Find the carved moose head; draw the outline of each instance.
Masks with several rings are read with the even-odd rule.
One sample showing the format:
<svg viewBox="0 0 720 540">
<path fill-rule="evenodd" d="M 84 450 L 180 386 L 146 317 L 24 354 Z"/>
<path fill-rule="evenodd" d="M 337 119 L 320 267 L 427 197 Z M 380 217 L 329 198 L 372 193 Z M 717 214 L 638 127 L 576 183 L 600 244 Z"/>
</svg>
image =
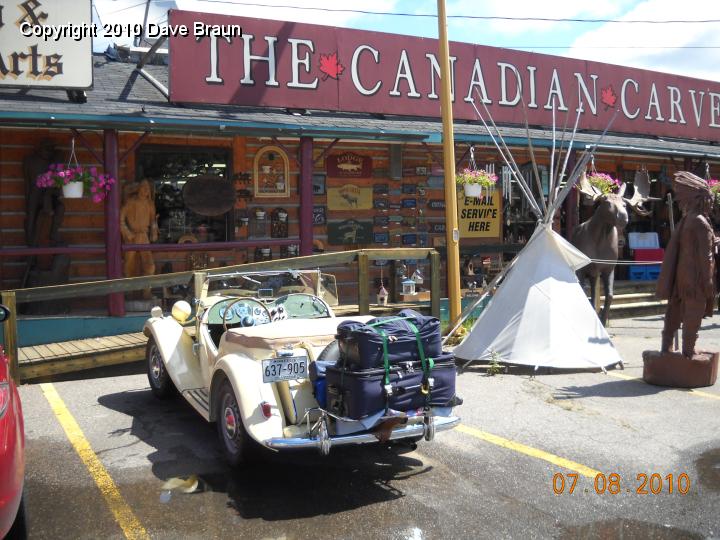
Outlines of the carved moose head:
<svg viewBox="0 0 720 540">
<path fill-rule="evenodd" d="M 650 210 L 644 207 L 644 203 L 652 199 L 649 195 L 650 189 L 650 179 L 647 170 L 640 170 L 635 173 L 633 194 L 631 198 L 624 197 L 627 186 L 625 183 L 621 184 L 618 193 L 603 194 L 588 181 L 584 174 L 578 182 L 580 192 L 597 205 L 594 215 L 599 222 L 613 223 L 620 228 L 624 228 L 627 224 L 629 219 L 625 206 L 630 208 L 639 215 L 646 216 L 650 214 Z"/>
</svg>

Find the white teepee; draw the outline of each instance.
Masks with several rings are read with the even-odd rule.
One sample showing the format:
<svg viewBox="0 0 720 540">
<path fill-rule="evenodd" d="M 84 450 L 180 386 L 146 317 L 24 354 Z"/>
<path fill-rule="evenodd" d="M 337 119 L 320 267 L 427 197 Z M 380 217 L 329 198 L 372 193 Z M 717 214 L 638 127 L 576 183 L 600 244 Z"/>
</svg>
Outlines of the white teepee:
<svg viewBox="0 0 720 540">
<path fill-rule="evenodd" d="M 549 227 L 542 225 L 537 228 L 487 307 L 481 314 L 469 335 L 453 352 L 461 360 L 489 360 L 495 352 L 501 361 L 514 364 L 563 368 L 605 367 L 622 361 L 576 278 L 575 271 L 591 262 L 588 258 Z"/>
<path fill-rule="evenodd" d="M 454 351 L 458 359 L 468 361 L 491 359 L 495 354 L 501 362 L 523 365 L 574 369 L 604 367 L 623 362 L 576 277 L 575 271 L 591 262 L 584 254 L 552 230 L 553 216 L 584 170 L 595 148 L 585 152 L 563 185 L 562 181 L 577 127 L 579 113 L 567 148 L 563 167 L 554 168 L 555 153 L 554 140 L 552 149 L 550 188 L 548 198 L 535 200 L 528 182 L 524 179 L 500 133 L 485 107 L 495 135 L 476 108 L 477 113 L 538 219 L 538 225 L 532 237 L 512 262 L 510 267 L 486 289 L 486 295 L 498 281 L 499 287 L 465 339 Z M 464 315 L 471 313 L 474 306 L 466 309 Z M 528 130 L 531 158 L 533 153 Z M 562 156 L 562 143 L 557 164 Z M 480 304 L 483 294 L 474 305 Z"/>
</svg>

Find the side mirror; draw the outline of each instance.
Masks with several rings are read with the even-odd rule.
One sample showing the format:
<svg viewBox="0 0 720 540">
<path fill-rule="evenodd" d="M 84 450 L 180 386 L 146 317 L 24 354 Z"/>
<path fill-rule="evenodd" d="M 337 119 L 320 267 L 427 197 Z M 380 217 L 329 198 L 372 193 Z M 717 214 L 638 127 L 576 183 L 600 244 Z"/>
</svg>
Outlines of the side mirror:
<svg viewBox="0 0 720 540">
<path fill-rule="evenodd" d="M 11 314 L 10 310 L 5 306 L 1 304 L 0 305 L 0 322 L 4 322 L 10 318 Z"/>
</svg>

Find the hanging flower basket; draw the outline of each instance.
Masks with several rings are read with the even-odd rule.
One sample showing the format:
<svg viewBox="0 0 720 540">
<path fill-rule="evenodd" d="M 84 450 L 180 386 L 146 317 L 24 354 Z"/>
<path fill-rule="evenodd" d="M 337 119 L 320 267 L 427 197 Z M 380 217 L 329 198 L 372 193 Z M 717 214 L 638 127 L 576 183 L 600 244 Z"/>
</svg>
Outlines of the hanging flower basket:
<svg viewBox="0 0 720 540">
<path fill-rule="evenodd" d="M 51 164 L 46 172 L 36 177 L 36 186 L 40 188 L 62 188 L 64 198 L 79 198 L 89 192 L 94 203 L 99 203 L 103 201 L 111 190 L 116 181 L 111 175 L 99 174 L 95 167 L 84 168 L 80 166 L 75 155 L 75 144 L 73 138 L 71 146 L 71 154 L 67 164 L 57 163 Z"/>
<path fill-rule="evenodd" d="M 79 181 L 72 181 L 62 186 L 63 196 L 66 198 L 82 198 L 83 194 L 84 186 L 83 182 Z"/>
<path fill-rule="evenodd" d="M 496 175 L 483 169 L 477 169 L 465 168 L 456 175 L 456 180 L 459 185 L 462 185 L 466 196 L 471 197 L 482 197 L 484 192 L 489 195 L 495 187 L 498 179 Z"/>
<path fill-rule="evenodd" d="M 590 184 L 597 189 L 604 195 L 612 193 L 617 193 L 621 184 L 620 180 L 614 178 L 608 174 L 604 173 L 594 172 L 586 176 L 587 179 Z"/>
<path fill-rule="evenodd" d="M 708 182 L 708 186 L 714 198 L 714 201 L 716 205 L 720 204 L 720 181 L 716 179 L 711 178 L 706 182 Z"/>
</svg>

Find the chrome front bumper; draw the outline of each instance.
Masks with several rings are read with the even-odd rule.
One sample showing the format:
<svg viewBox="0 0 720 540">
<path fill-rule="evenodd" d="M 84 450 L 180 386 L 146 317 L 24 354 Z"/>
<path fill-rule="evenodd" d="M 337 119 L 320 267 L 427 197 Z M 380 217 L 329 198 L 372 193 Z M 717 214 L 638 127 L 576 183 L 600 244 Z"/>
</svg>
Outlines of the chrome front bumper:
<svg viewBox="0 0 720 540">
<path fill-rule="evenodd" d="M 266 447 L 276 450 L 299 449 L 311 448 L 322 449 L 323 445 L 333 446 L 366 444 L 379 442 L 378 437 L 372 433 L 361 433 L 339 436 L 331 436 L 324 440 L 320 437 L 316 438 L 306 438 L 302 437 L 292 438 L 273 438 L 262 441 Z M 408 438 L 423 437 L 426 433 L 426 424 L 419 422 L 392 429 L 388 440 L 396 440 Z M 460 423 L 460 418 L 452 416 L 433 416 L 434 431 L 437 432 L 452 429 Z"/>
</svg>

